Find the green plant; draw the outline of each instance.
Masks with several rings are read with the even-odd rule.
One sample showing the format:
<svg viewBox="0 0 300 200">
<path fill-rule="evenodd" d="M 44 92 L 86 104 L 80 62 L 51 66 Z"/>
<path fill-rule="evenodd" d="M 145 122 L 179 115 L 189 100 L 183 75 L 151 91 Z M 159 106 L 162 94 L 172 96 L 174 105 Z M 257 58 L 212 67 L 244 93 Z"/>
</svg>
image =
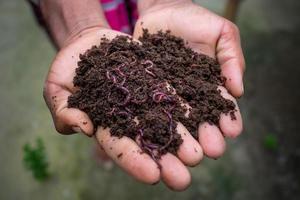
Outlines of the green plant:
<svg viewBox="0 0 300 200">
<path fill-rule="evenodd" d="M 266 149 L 273 150 L 273 151 L 277 150 L 279 145 L 278 142 L 277 137 L 273 134 L 268 134 L 264 137 L 263 144 Z"/>
<path fill-rule="evenodd" d="M 43 141 L 39 138 L 37 139 L 36 140 L 36 146 L 32 147 L 30 144 L 26 143 L 23 148 L 23 161 L 26 169 L 27 169 L 32 172 L 33 177 L 37 180 L 39 181 L 43 181 L 47 179 L 49 177 L 48 166 L 47 158 Z"/>
</svg>

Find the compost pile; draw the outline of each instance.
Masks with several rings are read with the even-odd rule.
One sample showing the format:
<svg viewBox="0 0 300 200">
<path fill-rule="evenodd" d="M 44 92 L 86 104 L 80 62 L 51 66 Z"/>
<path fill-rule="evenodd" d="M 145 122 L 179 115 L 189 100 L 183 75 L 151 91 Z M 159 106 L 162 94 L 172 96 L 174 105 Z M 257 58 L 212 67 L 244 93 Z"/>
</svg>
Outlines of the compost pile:
<svg viewBox="0 0 300 200">
<path fill-rule="evenodd" d="M 174 36 L 169 32 L 159 32 L 155 34 L 151 34 L 146 29 L 139 39 L 141 44 L 126 36 L 118 36 L 112 40 L 102 38 L 99 46 L 94 46 L 81 55 L 73 82 L 78 89 L 68 100 L 68 107 L 77 108 L 87 113 L 95 126 L 109 127 L 113 136 L 121 137 L 126 136 L 135 140 L 143 151 L 151 155 L 154 160 L 158 160 L 160 156 L 168 152 L 175 154 L 182 142 L 181 136 L 175 128 L 180 121 L 197 140 L 197 131 L 199 123 L 206 122 L 218 125 L 220 113 L 230 114 L 231 118 L 235 120 L 235 104 L 231 101 L 223 98 L 217 86 L 224 85 L 225 79 L 221 74 L 220 66 L 217 61 L 205 55 L 195 52 L 186 45 L 183 39 Z"/>
</svg>

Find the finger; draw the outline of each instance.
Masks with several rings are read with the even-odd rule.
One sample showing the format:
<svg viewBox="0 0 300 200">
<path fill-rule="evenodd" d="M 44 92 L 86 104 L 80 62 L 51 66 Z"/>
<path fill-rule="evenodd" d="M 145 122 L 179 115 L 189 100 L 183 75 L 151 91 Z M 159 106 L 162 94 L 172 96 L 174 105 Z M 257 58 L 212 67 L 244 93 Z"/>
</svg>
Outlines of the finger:
<svg viewBox="0 0 300 200">
<path fill-rule="evenodd" d="M 241 46 L 239 31 L 236 25 L 226 20 L 223 27 L 220 37 L 217 43 L 217 58 L 221 66 L 222 74 L 227 78 L 226 83 L 226 87 L 233 96 L 238 97 L 242 96 L 244 91 L 243 84 L 243 75 L 245 67 L 245 62 Z"/>
<path fill-rule="evenodd" d="M 190 166 L 194 166 L 196 165 L 202 160 L 203 156 L 203 152 L 201 147 L 198 142 L 194 139 L 187 129 L 181 124 L 183 123 L 177 123 L 177 132 L 180 134 L 183 141 L 183 142 L 180 146 L 178 152 L 177 150 L 177 154 L 179 158 L 185 165 Z"/>
<path fill-rule="evenodd" d="M 175 156 L 169 153 L 168 153 L 164 155 L 163 155 L 159 161 L 161 165 L 161 176 L 164 183 L 170 188 L 177 191 L 181 191 L 186 189 L 189 185 L 191 181 L 191 176 L 188 170 L 180 160 Z"/>
<path fill-rule="evenodd" d="M 95 154 L 96 159 L 103 161 L 111 161 L 111 159 L 106 153 L 103 148 L 99 143 L 97 140 L 97 139 L 95 136 L 96 144 L 93 148 L 94 156 Z"/>
<path fill-rule="evenodd" d="M 101 127 L 99 127 L 96 133 L 96 137 L 98 141 L 108 155 L 110 157 L 125 171 L 132 176 L 138 180 L 145 183 L 152 184 L 157 183 L 160 179 L 160 172 L 157 164 L 153 161 L 149 155 L 145 153 L 141 153 L 142 151 L 138 145 L 131 139 L 127 137 L 118 138 L 110 135 L 109 129 L 104 129 Z"/>
<path fill-rule="evenodd" d="M 198 135 L 199 133 L 199 142 L 202 148 L 205 155 L 211 158 L 217 158 L 221 156 L 225 152 L 226 144 L 224 138 L 224 137 L 218 127 L 214 125 L 210 125 L 209 123 L 205 122 L 199 126 Z"/>
<path fill-rule="evenodd" d="M 233 101 L 236 106 L 236 110 L 234 113 L 236 119 L 233 120 L 230 114 L 221 114 L 219 123 L 221 131 L 223 132 L 224 136 L 232 138 L 234 138 L 241 134 L 242 130 L 243 130 L 243 126 L 241 114 L 237 103 L 234 97 L 231 96 L 224 87 L 219 87 L 219 88 L 221 91 L 221 95 L 226 99 Z"/>
<path fill-rule="evenodd" d="M 80 132 L 84 133 L 89 136 L 93 136 L 93 125 L 87 114 L 77 109 L 73 108 L 68 108 L 68 104 L 67 100 L 71 93 L 67 90 L 66 90 L 55 84 L 48 82 L 44 89 L 44 97 L 47 104 L 51 112 L 55 127 L 58 132 L 64 134 L 70 134 L 76 132 Z"/>
</svg>

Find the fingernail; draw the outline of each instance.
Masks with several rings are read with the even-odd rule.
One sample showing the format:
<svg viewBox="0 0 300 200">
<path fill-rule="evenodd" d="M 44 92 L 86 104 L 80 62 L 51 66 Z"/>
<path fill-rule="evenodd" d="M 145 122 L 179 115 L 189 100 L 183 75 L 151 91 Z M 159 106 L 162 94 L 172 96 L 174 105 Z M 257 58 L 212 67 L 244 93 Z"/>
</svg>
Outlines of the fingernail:
<svg viewBox="0 0 300 200">
<path fill-rule="evenodd" d="M 82 133 L 83 132 L 80 127 L 76 126 L 72 127 L 72 130 L 77 133 Z"/>
</svg>

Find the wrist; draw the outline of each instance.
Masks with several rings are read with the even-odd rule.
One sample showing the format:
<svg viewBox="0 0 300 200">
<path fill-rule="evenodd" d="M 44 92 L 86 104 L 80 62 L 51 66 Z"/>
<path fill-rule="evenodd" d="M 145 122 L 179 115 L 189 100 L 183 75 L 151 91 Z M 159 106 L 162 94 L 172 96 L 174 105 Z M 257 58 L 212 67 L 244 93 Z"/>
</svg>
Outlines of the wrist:
<svg viewBox="0 0 300 200">
<path fill-rule="evenodd" d="M 43 17 L 52 36 L 56 45 L 60 48 L 82 32 L 86 32 L 84 31 L 95 28 L 109 28 L 109 26 L 105 19 L 104 15 L 98 0 L 63 0 L 65 1 L 57 0 L 41 0 L 40 4 Z"/>
<path fill-rule="evenodd" d="M 171 0 L 138 0 L 138 10 L 140 15 L 142 15 L 150 10 L 154 10 L 158 9 L 167 8 L 173 6 L 179 5 L 183 3 L 190 3 L 193 1 L 189 0 L 175 0 L 177 1 Z"/>
</svg>

